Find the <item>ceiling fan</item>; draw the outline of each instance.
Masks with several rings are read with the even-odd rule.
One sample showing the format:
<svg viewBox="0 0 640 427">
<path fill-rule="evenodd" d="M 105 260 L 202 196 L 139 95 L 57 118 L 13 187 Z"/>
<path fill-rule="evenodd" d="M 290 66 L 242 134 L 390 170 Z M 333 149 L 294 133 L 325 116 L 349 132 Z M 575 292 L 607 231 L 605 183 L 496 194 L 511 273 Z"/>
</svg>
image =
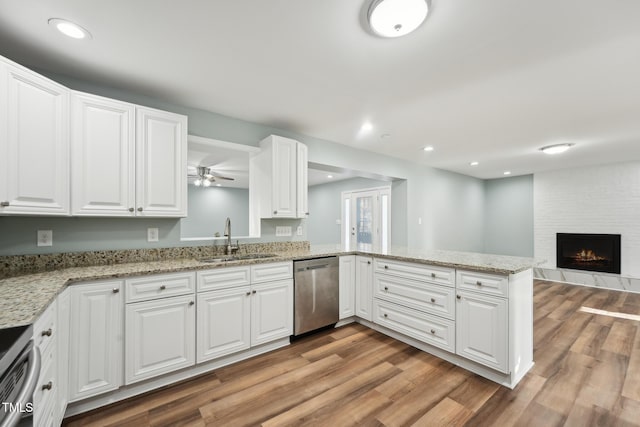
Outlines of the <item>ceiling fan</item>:
<svg viewBox="0 0 640 427">
<path fill-rule="evenodd" d="M 209 187 L 212 182 L 216 182 L 216 179 L 233 181 L 234 178 L 218 175 L 213 175 L 211 172 L 211 167 L 196 166 L 197 174 L 193 175 L 188 175 L 188 177 L 196 178 L 193 182 L 195 186 L 200 186 Z"/>
</svg>

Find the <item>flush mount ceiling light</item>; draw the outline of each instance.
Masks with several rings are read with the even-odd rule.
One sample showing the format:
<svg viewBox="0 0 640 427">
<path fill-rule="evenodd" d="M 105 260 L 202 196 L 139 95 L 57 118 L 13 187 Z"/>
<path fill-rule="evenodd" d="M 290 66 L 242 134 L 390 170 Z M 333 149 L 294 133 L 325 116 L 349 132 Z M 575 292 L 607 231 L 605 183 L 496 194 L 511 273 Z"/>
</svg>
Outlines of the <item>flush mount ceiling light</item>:
<svg viewBox="0 0 640 427">
<path fill-rule="evenodd" d="M 479 162 L 477 161 L 472 161 L 471 163 L 470 161 L 470 166 L 478 166 L 479 164 Z"/>
<path fill-rule="evenodd" d="M 419 27 L 426 18 L 429 8 L 427 0 L 373 0 L 369 8 L 367 17 L 370 26 L 373 32 L 378 35 L 384 37 L 399 37 L 410 33 Z"/>
<path fill-rule="evenodd" d="M 70 21 L 64 19 L 56 18 L 51 18 L 48 22 L 49 24 L 58 30 L 58 31 L 67 36 L 76 39 L 91 39 L 91 34 L 87 30 L 76 24 Z"/>
<path fill-rule="evenodd" d="M 563 143 L 561 144 L 556 144 L 547 146 L 540 148 L 540 151 L 550 155 L 562 153 L 566 151 L 574 145 L 575 144 L 569 143 Z"/>
<path fill-rule="evenodd" d="M 428 152 L 434 151 L 434 147 L 432 146 L 427 146 L 423 148 L 423 151 Z"/>
<path fill-rule="evenodd" d="M 364 122 L 361 127 L 361 131 L 366 132 L 368 132 L 372 130 L 373 129 L 373 125 L 369 122 Z"/>
<path fill-rule="evenodd" d="M 511 171 L 504 171 L 503 174 L 504 175 L 506 176 L 511 175 Z"/>
</svg>

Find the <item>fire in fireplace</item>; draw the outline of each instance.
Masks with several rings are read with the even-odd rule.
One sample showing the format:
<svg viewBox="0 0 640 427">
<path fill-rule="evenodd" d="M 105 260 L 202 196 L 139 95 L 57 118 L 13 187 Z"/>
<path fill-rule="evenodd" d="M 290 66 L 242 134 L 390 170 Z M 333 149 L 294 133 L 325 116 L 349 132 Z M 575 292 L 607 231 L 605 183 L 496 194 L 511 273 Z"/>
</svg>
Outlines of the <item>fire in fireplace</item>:
<svg viewBox="0 0 640 427">
<path fill-rule="evenodd" d="M 557 233 L 557 268 L 564 268 L 600 272 L 604 272 L 620 274 L 621 272 L 620 257 L 621 235 L 617 234 L 587 234 L 565 233 Z"/>
</svg>

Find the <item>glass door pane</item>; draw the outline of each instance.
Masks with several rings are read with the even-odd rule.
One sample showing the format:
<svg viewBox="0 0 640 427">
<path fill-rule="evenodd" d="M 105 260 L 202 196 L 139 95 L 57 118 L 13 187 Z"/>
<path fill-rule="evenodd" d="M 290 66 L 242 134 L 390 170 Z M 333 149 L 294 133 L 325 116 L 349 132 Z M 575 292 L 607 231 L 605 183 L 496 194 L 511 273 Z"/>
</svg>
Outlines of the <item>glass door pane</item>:
<svg viewBox="0 0 640 427">
<path fill-rule="evenodd" d="M 376 192 L 363 192 L 361 193 L 353 193 L 354 207 L 353 212 L 353 216 L 351 224 L 352 228 L 352 236 L 355 250 L 371 251 L 376 249 L 378 241 L 377 237 L 376 210 L 376 200 L 377 196 Z"/>
</svg>

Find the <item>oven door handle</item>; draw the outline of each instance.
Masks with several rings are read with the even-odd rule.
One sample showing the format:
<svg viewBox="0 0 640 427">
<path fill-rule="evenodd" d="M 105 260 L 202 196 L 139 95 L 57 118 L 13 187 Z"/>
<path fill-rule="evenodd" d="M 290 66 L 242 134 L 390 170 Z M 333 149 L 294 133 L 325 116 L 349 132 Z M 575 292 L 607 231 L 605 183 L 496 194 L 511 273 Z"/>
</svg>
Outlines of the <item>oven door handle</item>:
<svg viewBox="0 0 640 427">
<path fill-rule="evenodd" d="M 41 366 L 41 356 L 38 347 L 34 345 L 33 341 L 30 341 L 18 358 L 17 364 L 23 363 L 28 357 L 28 371 L 25 377 L 22 388 L 19 393 L 15 402 L 19 408 L 24 408 L 27 403 L 31 401 L 37 384 Z M 14 411 L 9 413 L 0 425 L 0 427 L 13 427 L 17 425 L 23 414 L 19 411 Z"/>
</svg>

